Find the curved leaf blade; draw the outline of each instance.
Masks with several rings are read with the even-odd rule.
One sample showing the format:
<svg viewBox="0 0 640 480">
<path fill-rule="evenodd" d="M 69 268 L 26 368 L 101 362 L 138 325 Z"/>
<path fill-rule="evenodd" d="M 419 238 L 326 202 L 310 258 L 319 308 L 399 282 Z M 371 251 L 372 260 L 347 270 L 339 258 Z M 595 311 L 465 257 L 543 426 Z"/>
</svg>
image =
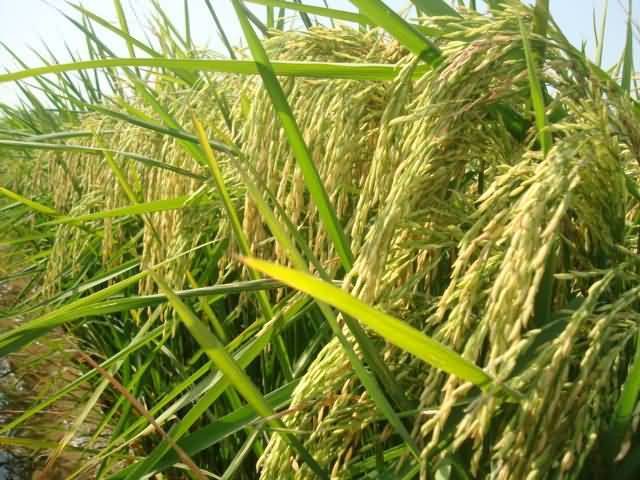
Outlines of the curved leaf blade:
<svg viewBox="0 0 640 480">
<path fill-rule="evenodd" d="M 414 355 L 437 368 L 483 388 L 495 383 L 493 379 L 479 367 L 464 358 L 448 347 L 434 340 L 415 328 L 396 318 L 377 310 L 352 296 L 348 293 L 334 286 L 311 275 L 254 258 L 242 258 L 243 263 L 263 273 L 338 309 L 358 320 L 390 342 Z"/>
</svg>

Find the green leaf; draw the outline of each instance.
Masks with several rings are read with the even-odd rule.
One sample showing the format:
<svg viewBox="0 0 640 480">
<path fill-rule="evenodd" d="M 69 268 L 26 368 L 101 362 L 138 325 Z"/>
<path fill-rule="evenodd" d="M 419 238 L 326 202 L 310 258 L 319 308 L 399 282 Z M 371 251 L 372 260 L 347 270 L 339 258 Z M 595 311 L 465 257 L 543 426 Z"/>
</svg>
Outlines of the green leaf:
<svg viewBox="0 0 640 480">
<path fill-rule="evenodd" d="M 547 32 L 548 22 L 550 13 L 549 10 L 549 0 L 536 0 L 534 11 L 534 18 L 533 33 L 545 39 Z M 544 47 L 540 50 L 544 51 Z"/>
<path fill-rule="evenodd" d="M 601 22 L 600 31 L 595 33 L 596 41 L 596 49 L 595 62 L 598 67 L 602 67 L 602 62 L 605 43 L 606 27 L 607 23 L 608 9 L 608 0 L 605 0 L 603 8 L 602 18 Z M 595 10 L 594 12 L 594 25 L 595 23 Z"/>
<path fill-rule="evenodd" d="M 50 312 L 28 321 L 6 332 L 0 333 L 0 356 L 4 356 L 17 350 L 54 328 L 79 317 L 76 314 L 79 310 L 92 307 L 104 300 L 108 299 L 134 285 L 147 276 L 149 272 L 143 271 L 122 280 L 96 292 L 63 305 Z M 211 242 L 184 251 L 157 264 L 155 268 L 165 265 L 206 245 Z M 128 268 L 121 271 L 123 274 Z M 104 277 L 109 280 L 112 277 Z"/>
<path fill-rule="evenodd" d="M 125 37 L 126 42 L 128 51 L 130 57 L 135 57 L 135 52 L 133 39 L 131 38 L 125 14 L 120 0 L 114 0 L 114 4 L 117 14 L 121 29 Z"/>
<path fill-rule="evenodd" d="M 448 347 L 432 339 L 403 321 L 377 310 L 364 303 L 340 289 L 311 275 L 264 261 L 252 258 L 243 258 L 242 261 L 252 268 L 260 271 L 327 304 L 331 305 L 356 319 L 391 343 L 409 352 L 435 367 L 485 389 L 495 384 L 493 378 L 471 362 L 463 358 Z"/>
<path fill-rule="evenodd" d="M 51 238 L 54 235 L 51 233 L 44 233 L 42 234 L 38 234 L 26 235 L 19 238 L 14 238 L 0 241 L 0 246 L 7 246 L 18 245 L 18 244 Z"/>
<path fill-rule="evenodd" d="M 527 32 L 521 19 L 522 18 L 518 18 L 520 30 L 522 36 L 531 94 L 532 105 L 533 105 L 539 141 L 545 156 L 547 155 L 551 148 L 552 144 L 552 139 L 551 134 L 546 127 L 546 116 L 543 89 L 538 77 L 538 68 L 536 59 L 534 53 L 531 48 Z"/>
<path fill-rule="evenodd" d="M 366 25 L 372 23 L 366 16 L 356 13 L 336 9 L 298 3 L 280 0 L 243 0 L 248 3 L 263 5 L 273 7 L 279 7 L 291 10 L 298 11 L 345 21 Z"/>
<path fill-rule="evenodd" d="M 620 451 L 626 435 L 629 431 L 632 425 L 633 415 L 638 399 L 640 392 L 640 335 L 637 334 L 634 357 L 623 386 L 621 395 L 616 404 L 615 411 L 608 431 L 605 437 L 607 459 L 612 465 Z"/>
<path fill-rule="evenodd" d="M 367 16 L 373 22 L 377 25 L 383 28 L 403 45 L 429 65 L 433 66 L 441 55 L 439 49 L 426 37 L 416 28 L 401 17 L 393 10 L 387 6 L 380 0 L 350 0 L 353 4 L 359 8 L 361 13 Z"/>
<path fill-rule="evenodd" d="M 412 3 L 422 12 L 427 15 L 432 16 L 451 16 L 460 17 L 460 14 L 453 8 L 443 0 L 411 0 Z"/>
<path fill-rule="evenodd" d="M 79 223 L 102 219 L 136 215 L 136 216 L 149 213 L 179 209 L 185 206 L 190 197 L 188 196 L 175 197 L 177 198 L 157 200 L 149 202 L 135 204 L 110 210 L 107 210 L 94 213 L 75 216 L 67 216 L 58 218 L 55 220 L 41 224 L 44 225 Z"/>
<path fill-rule="evenodd" d="M 81 5 L 77 5 L 71 2 L 66 2 L 69 6 L 75 9 L 85 16 L 111 32 L 123 38 L 127 44 L 131 56 L 134 57 L 132 47 L 136 47 L 145 52 L 145 53 L 154 57 L 162 57 L 161 53 L 153 49 L 143 42 L 131 36 L 128 30 L 118 28 L 108 21 L 86 9 Z M 120 11 L 117 10 L 117 12 L 121 26 L 123 26 L 122 18 L 120 20 Z M 126 26 L 126 19 L 124 23 Z"/>
<path fill-rule="evenodd" d="M 633 35 L 632 6 L 631 0 L 629 0 L 628 5 L 627 25 L 625 46 L 623 54 L 622 69 L 622 79 L 621 84 L 622 88 L 626 93 L 630 94 L 633 73 L 634 69 L 633 48 L 633 44 L 634 40 Z"/>
<path fill-rule="evenodd" d="M 162 413 L 158 420 L 169 418 L 186 405 L 196 402 L 172 429 L 170 435 L 175 439 L 179 439 L 207 412 L 222 393 L 228 388 L 229 380 L 218 372 L 214 372 L 200 384 L 193 386 L 193 381 L 190 377 L 174 387 L 170 393 L 153 407 L 151 413 L 155 414 L 187 387 L 191 387 L 190 392 L 174 403 Z M 239 349 L 234 355 L 235 359 L 242 368 L 246 368 L 264 351 L 271 339 L 277 332 L 275 322 L 263 328 L 264 322 L 256 321 L 253 325 L 247 328 L 226 346 L 229 351 Z M 146 467 L 142 471 L 149 472 L 153 467 L 170 449 L 170 445 L 166 442 L 161 442 L 147 457 L 144 461 Z M 282 314 L 285 325 L 294 320 L 308 302 L 304 297 L 292 303 L 287 303 L 286 311 Z M 130 438 L 143 423 L 144 419 L 139 419 L 122 437 Z M 202 373 L 211 367 L 206 364 L 198 371 Z M 248 342 L 243 347 L 239 348 L 244 342 Z"/>
<path fill-rule="evenodd" d="M 250 75 L 260 74 L 259 66 L 256 62 L 241 60 L 204 60 L 160 58 L 106 58 L 97 60 L 81 61 L 63 64 L 53 64 L 0 75 L 0 83 L 25 79 L 48 74 L 91 69 L 123 67 L 154 67 L 172 69 L 180 69 L 193 72 L 198 71 L 204 71 Z M 400 66 L 393 65 L 361 63 L 299 62 L 273 62 L 272 65 L 275 75 L 327 79 L 344 79 L 378 81 L 392 81 L 401 70 Z M 414 77 L 418 77 L 431 67 L 423 66 L 415 71 Z"/>
<path fill-rule="evenodd" d="M 113 110 L 97 105 L 86 105 L 91 110 L 124 121 L 128 123 L 166 135 L 194 143 L 199 143 L 197 136 L 191 134 L 181 129 L 168 127 L 152 122 L 147 121 L 135 116 L 125 113 Z M 219 141 L 209 139 L 209 145 L 214 149 L 231 155 L 235 155 L 237 150 L 234 146 L 225 144 Z"/>
<path fill-rule="evenodd" d="M 232 46 L 216 13 L 215 10 L 211 4 L 210 0 L 205 0 L 207 7 L 213 18 L 222 41 L 226 48 L 228 52 L 231 59 L 235 60 L 237 57 Z"/>
<path fill-rule="evenodd" d="M 76 309 L 67 315 L 67 321 L 71 321 L 77 319 L 85 317 L 96 317 L 119 312 L 123 312 L 158 305 L 167 302 L 167 297 L 162 294 L 154 294 L 150 295 L 140 296 L 130 295 L 125 297 L 112 299 L 101 301 L 86 307 Z M 253 292 L 262 290 L 282 288 L 283 284 L 279 282 L 268 279 L 255 280 L 216 285 L 185 290 L 180 290 L 175 292 L 178 297 L 186 299 L 189 298 L 198 298 L 223 296 L 232 294 Z"/>
<path fill-rule="evenodd" d="M 191 455 L 198 453 L 212 446 L 231 435 L 250 426 L 255 426 L 261 419 L 250 406 L 244 406 L 187 436 L 178 444 L 182 447 Z M 265 396 L 266 401 L 273 410 L 288 405 L 299 380 L 294 380 Z M 176 463 L 178 458 L 173 451 L 157 464 L 156 470 L 160 471 Z"/>
<path fill-rule="evenodd" d="M 0 193 L 6 197 L 21 203 L 33 209 L 34 210 L 49 216 L 57 216 L 61 214 L 54 209 L 29 199 L 3 187 L 0 187 Z"/>
<path fill-rule="evenodd" d="M 163 293 L 168 297 L 169 301 L 186 327 L 210 359 L 228 380 L 245 399 L 258 415 L 264 418 L 269 425 L 276 429 L 286 442 L 299 453 L 301 457 L 319 478 L 328 478 L 326 473 L 310 455 L 299 440 L 289 433 L 282 430 L 286 428 L 280 419 L 274 416 L 275 412 L 246 373 L 236 362 L 217 338 L 195 315 L 192 311 L 175 293 L 159 275 L 152 271 L 151 275 Z M 135 479 L 140 478 L 137 471 L 129 473 L 128 479 Z"/>
<path fill-rule="evenodd" d="M 99 301 L 112 296 L 117 293 L 135 284 L 146 276 L 148 272 L 141 272 L 88 296 L 64 305 L 53 311 L 27 322 L 4 333 L 0 334 L 0 357 L 13 352 L 59 325 L 66 323 L 69 319 L 69 315 L 76 309 L 94 304 Z"/>
<path fill-rule="evenodd" d="M 134 160 L 149 166 L 166 170 L 185 176 L 201 180 L 205 180 L 207 178 L 181 168 L 165 163 L 151 159 L 142 155 L 130 152 L 126 152 L 109 149 L 79 145 L 73 145 L 49 143 L 34 142 L 16 141 L 0 139 L 0 147 L 23 149 L 40 149 L 44 150 L 83 153 L 91 155 L 102 156 L 106 152 Z"/>
<path fill-rule="evenodd" d="M 244 255 L 248 255 L 251 250 L 248 240 L 243 230 L 240 218 L 232 202 L 224 182 L 221 171 L 215 158 L 203 127 L 194 115 L 193 120 L 204 155 L 207 164 L 210 170 L 222 199 L 223 205 L 233 229 L 240 251 Z M 286 348 L 281 338 L 276 338 L 276 352 L 286 378 L 290 381 L 293 377 L 291 364 L 287 352 Z M 258 300 L 266 321 L 273 319 L 273 310 L 264 291 L 257 291 Z M 250 271 L 251 275 L 254 280 L 260 279 L 256 271 Z"/>
<path fill-rule="evenodd" d="M 274 108 L 284 130 L 296 160 L 303 174 L 305 184 L 310 195 L 314 202 L 323 225 L 332 241 L 345 269 L 350 271 L 353 261 L 353 256 L 343 229 L 338 220 L 334 209 L 331 204 L 327 193 L 298 126 L 283 90 L 276 76 L 276 72 L 268 58 L 263 46 L 249 23 L 245 10 L 239 0 L 231 0 L 235 9 L 250 50 L 254 58 L 256 67 L 259 72 L 265 87 L 272 101 Z"/>
</svg>

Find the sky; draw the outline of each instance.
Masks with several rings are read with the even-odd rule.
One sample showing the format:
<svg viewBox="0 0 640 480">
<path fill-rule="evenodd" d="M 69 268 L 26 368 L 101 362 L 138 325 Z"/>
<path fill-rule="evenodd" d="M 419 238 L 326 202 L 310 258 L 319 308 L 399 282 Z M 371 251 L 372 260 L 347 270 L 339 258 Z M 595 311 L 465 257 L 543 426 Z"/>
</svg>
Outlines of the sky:
<svg viewBox="0 0 640 480">
<path fill-rule="evenodd" d="M 56 10 L 62 10 L 73 15 L 73 11 L 64 0 L 0 0 L 0 42 L 7 45 L 24 61 L 32 67 L 41 64 L 33 50 L 42 52 L 45 44 L 61 61 L 68 61 L 67 45 L 82 58 L 87 58 L 82 33 Z M 585 42 L 588 52 L 594 52 L 594 11 L 599 26 L 605 0 L 551 0 L 552 14 L 568 38 L 578 47 Z M 624 47 L 628 1 L 632 2 L 635 25 L 640 25 L 640 0 L 614 0 L 609 0 L 604 60 L 604 65 L 609 66 L 617 62 Z M 223 52 L 223 48 L 210 15 L 203 0 L 188 0 L 192 36 L 196 45 Z M 148 0 L 122 0 L 133 35 L 144 38 L 152 3 Z M 229 0 L 211 0 L 233 45 L 241 44 L 242 35 Z M 112 0 L 81 0 L 82 6 L 117 24 L 117 19 Z M 184 25 L 183 0 L 158 0 L 163 9 L 176 25 Z M 13 84 L 0 84 L 0 102 L 16 104 L 17 90 Z M 20 69 L 12 57 L 0 44 L 0 65 L 2 69 L 11 71 Z M 126 46 L 122 40 L 114 38 L 107 43 L 120 56 L 127 56 Z M 328 0 L 331 7 L 347 10 L 354 10 L 349 0 Z M 406 8 L 411 3 L 407 0 L 383 0 L 394 9 Z M 635 42 L 635 66 L 640 65 L 640 42 Z M 264 7 L 252 6 L 252 10 L 259 15 L 264 15 Z M 304 0 L 308 3 L 322 4 L 321 0 Z M 106 33 L 103 39 L 110 39 Z"/>
</svg>

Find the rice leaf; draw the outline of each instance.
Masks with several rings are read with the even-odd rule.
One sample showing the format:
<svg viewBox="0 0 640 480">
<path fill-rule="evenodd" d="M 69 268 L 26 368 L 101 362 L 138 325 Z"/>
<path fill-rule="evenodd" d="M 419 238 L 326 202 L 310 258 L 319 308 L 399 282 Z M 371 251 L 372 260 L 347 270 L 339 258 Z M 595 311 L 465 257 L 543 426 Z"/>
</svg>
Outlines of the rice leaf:
<svg viewBox="0 0 640 480">
<path fill-rule="evenodd" d="M 194 455 L 218 443 L 229 436 L 250 426 L 258 424 L 260 419 L 253 409 L 248 406 L 243 406 L 210 424 L 184 437 L 178 444 L 190 455 Z M 273 410 L 286 406 L 290 402 L 292 394 L 299 381 L 295 380 L 266 395 L 265 400 Z M 169 452 L 157 465 L 155 471 L 161 471 L 176 463 L 178 459 L 174 452 Z"/>
<path fill-rule="evenodd" d="M 153 57 L 162 57 L 162 54 L 140 40 L 132 36 L 129 31 L 115 26 L 110 22 L 99 16 L 93 13 L 84 7 L 71 2 L 67 2 L 68 5 L 78 11 L 83 15 L 90 19 L 111 32 L 121 37 L 127 44 L 131 58 L 136 56 L 130 51 L 134 47 L 138 48 L 147 54 Z M 120 16 L 119 11 L 117 16 Z"/>
<path fill-rule="evenodd" d="M 207 178 L 190 171 L 134 153 L 119 151 L 97 147 L 92 147 L 80 145 L 62 144 L 34 142 L 16 141 L 0 139 L 0 147 L 14 148 L 19 149 L 31 149 L 70 152 L 77 152 L 92 155 L 101 156 L 106 152 L 117 155 L 137 161 L 146 165 L 170 171 L 184 176 L 201 180 L 205 180 Z"/>
<path fill-rule="evenodd" d="M 485 389 L 495 384 L 493 378 L 478 367 L 465 359 L 449 348 L 430 338 L 404 322 L 377 310 L 367 305 L 340 289 L 311 275 L 264 261 L 252 258 L 243 258 L 242 261 L 253 268 L 334 307 L 355 318 L 390 342 L 414 355 L 435 367 Z"/>
<path fill-rule="evenodd" d="M 41 225 L 49 225 L 73 223 L 75 224 L 90 221 L 108 218 L 113 218 L 134 215 L 141 215 L 156 212 L 179 209 L 185 206 L 190 198 L 189 196 L 183 196 L 170 199 L 165 199 L 142 203 L 137 203 L 128 206 L 77 216 L 64 216 Z"/>
<path fill-rule="evenodd" d="M 460 16 L 458 12 L 443 0 L 411 0 L 412 3 L 423 13 L 430 16 L 451 16 L 458 17 Z"/>
<path fill-rule="evenodd" d="M 75 314 L 78 309 L 95 306 L 98 302 L 108 299 L 132 286 L 147 277 L 149 271 L 142 271 L 91 294 L 65 304 L 36 318 L 30 320 L 6 332 L 0 334 L 0 356 L 7 355 L 30 343 L 35 339 L 45 334 L 52 329 L 76 318 Z M 177 259 L 194 251 L 202 246 L 186 250 L 155 265 L 156 268 L 170 263 Z"/>
<path fill-rule="evenodd" d="M 603 5 L 602 18 L 599 32 L 595 31 L 596 44 L 596 48 L 595 63 L 598 67 L 602 67 L 603 51 L 604 53 L 606 31 L 608 11 L 608 1 L 610 0 L 605 0 Z M 595 23 L 595 16 L 594 21 Z"/>
<path fill-rule="evenodd" d="M 128 24 L 122 5 L 120 0 L 114 0 L 114 4 L 120 25 L 121 29 L 124 33 L 128 52 L 130 57 L 134 58 L 136 56 L 134 46 L 133 40 L 130 35 Z"/>
<path fill-rule="evenodd" d="M 373 22 L 384 29 L 393 36 L 413 53 L 429 65 L 433 66 L 440 57 L 440 52 L 438 48 L 416 28 L 405 20 L 393 10 L 379 0 L 350 0 L 353 4 L 359 8 L 361 13 L 367 16 Z"/>
<path fill-rule="evenodd" d="M 629 0 L 628 5 L 625 48 L 623 52 L 622 67 L 622 74 L 621 87 L 627 94 L 631 94 L 631 88 L 632 78 L 634 71 L 633 45 L 634 41 L 633 31 L 632 10 L 632 2 Z"/>
<path fill-rule="evenodd" d="M 301 132 L 298 126 L 280 83 L 263 47 L 248 21 L 245 9 L 238 0 L 231 0 L 242 27 L 246 40 L 254 58 L 256 67 L 259 72 L 288 140 L 298 164 L 303 174 L 306 187 L 316 206 L 323 225 L 332 241 L 345 269 L 350 271 L 353 261 L 353 257 L 347 239 L 335 213 L 316 167 L 312 159 Z"/>
<path fill-rule="evenodd" d="M 316 15 L 349 22 L 352 22 L 364 25 L 368 25 L 372 23 L 366 16 L 356 13 L 336 9 L 304 4 L 281 0 L 243 0 L 248 3 L 284 8 L 291 10 L 309 13 Z"/>
<path fill-rule="evenodd" d="M 0 335 L 0 357 L 15 351 L 20 348 L 59 325 L 66 323 L 75 309 L 91 305 L 99 301 L 112 296 L 135 284 L 147 276 L 147 272 L 141 272 L 132 276 L 88 296 L 64 305 L 53 311 L 31 320 Z"/>
<path fill-rule="evenodd" d="M 51 65 L 26 69 L 12 73 L 0 74 L 0 83 L 25 79 L 49 74 L 90 69 L 125 67 L 154 67 L 172 69 L 179 69 L 192 72 L 203 71 L 249 75 L 259 74 L 259 67 L 254 61 L 236 60 L 210 60 L 188 59 L 154 58 L 105 58 L 103 59 Z M 359 80 L 386 81 L 394 79 L 400 71 L 400 67 L 395 65 L 356 63 L 303 62 L 273 62 L 271 65 L 275 74 L 279 76 L 298 76 L 325 79 L 346 79 Z M 427 66 L 417 67 L 414 77 L 418 77 L 431 67 Z"/>
<path fill-rule="evenodd" d="M 0 194 L 6 197 L 21 203 L 29 207 L 34 210 L 49 216 L 58 216 L 61 214 L 54 209 L 29 199 L 10 190 L 0 186 Z"/>
<path fill-rule="evenodd" d="M 327 474 L 310 455 L 299 440 L 291 434 L 282 430 L 286 427 L 281 420 L 274 416 L 274 411 L 245 372 L 225 349 L 223 345 L 195 315 L 192 311 L 173 291 L 159 275 L 154 272 L 150 272 L 155 281 L 166 296 L 184 324 L 207 355 L 228 380 L 245 399 L 255 412 L 266 420 L 269 425 L 276 429 L 286 442 L 297 451 L 308 466 L 321 478 L 328 478 Z M 140 478 L 134 470 L 129 474 L 128 479 Z"/>
<path fill-rule="evenodd" d="M 549 153 L 552 145 L 552 139 L 551 134 L 546 127 L 546 117 L 544 96 L 542 86 L 537 74 L 538 68 L 537 62 L 529 42 L 528 34 L 520 17 L 518 20 L 522 37 L 528 73 L 532 104 L 534 111 L 539 141 L 545 156 Z"/>
<path fill-rule="evenodd" d="M 209 11 L 212 16 L 221 39 L 226 48 L 230 58 L 236 61 L 237 57 L 236 54 L 227 36 L 215 10 L 211 4 L 210 0 L 205 0 L 205 3 Z"/>
<path fill-rule="evenodd" d="M 220 170 L 208 141 L 206 133 L 201 123 L 200 123 L 194 115 L 193 120 L 204 155 L 205 160 L 209 168 L 222 199 L 223 206 L 231 224 L 240 251 L 246 256 L 251 250 L 248 240 L 243 230 L 241 221 L 229 194 Z M 286 348 L 281 338 L 279 337 L 275 339 L 276 343 L 276 351 L 284 373 L 287 380 L 291 380 L 293 377 L 292 369 Z M 271 320 L 274 315 L 269 300 L 264 291 L 257 291 L 257 298 L 266 321 Z M 250 271 L 251 276 L 255 281 L 260 278 L 256 271 Z"/>
<path fill-rule="evenodd" d="M 182 129 L 163 126 L 153 122 L 144 120 L 138 115 L 135 116 L 96 105 L 91 105 L 89 108 L 94 111 L 101 113 L 113 118 L 122 120 L 128 123 L 166 135 L 191 142 L 197 144 L 198 140 L 197 136 L 189 133 Z M 228 145 L 214 139 L 209 138 L 209 145 L 214 149 L 221 152 L 232 155 L 237 155 L 236 147 L 232 145 Z"/>
<path fill-rule="evenodd" d="M 605 437 L 606 452 L 608 457 L 608 461 L 613 464 L 622 446 L 625 439 L 625 435 L 630 431 L 633 419 L 633 413 L 636 407 L 640 390 L 640 335 L 637 335 L 633 360 L 622 388 L 622 392 L 616 404 L 613 417 L 608 431 Z"/>
</svg>

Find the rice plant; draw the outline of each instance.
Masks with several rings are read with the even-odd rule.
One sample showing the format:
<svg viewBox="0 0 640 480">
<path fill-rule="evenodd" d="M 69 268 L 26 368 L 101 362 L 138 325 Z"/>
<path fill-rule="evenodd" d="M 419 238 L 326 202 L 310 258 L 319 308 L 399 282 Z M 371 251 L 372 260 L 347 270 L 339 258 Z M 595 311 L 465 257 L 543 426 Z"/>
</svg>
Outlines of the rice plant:
<svg viewBox="0 0 640 480">
<path fill-rule="evenodd" d="M 64 63 L 42 54 L 42 65 L 0 74 L 0 82 L 18 82 L 24 98 L 19 106 L 3 105 L 0 120 L 0 246 L 2 283 L 21 286 L 9 306 L 2 305 L 1 354 L 13 361 L 52 335 L 64 343 L 73 374 L 0 424 L 0 443 L 32 450 L 39 479 L 53 478 L 66 452 L 73 451 L 73 465 L 63 473 L 68 479 L 217 478 L 584 479 L 635 478 L 640 465 L 637 405 L 640 369 L 639 205 L 640 115 L 634 70 L 635 24 L 630 10 L 619 65 L 603 70 L 604 21 L 597 30 L 594 59 L 570 43 L 549 13 L 549 0 L 530 6 L 515 0 L 491 1 L 484 12 L 475 1 L 414 0 L 408 16 L 379 0 L 353 1 L 353 11 L 290 0 L 230 0 L 242 29 L 245 47 L 231 44 L 215 2 L 204 1 L 227 50 L 223 55 L 198 49 L 191 39 L 187 1 L 184 26 L 175 24 L 154 0 L 153 39 L 135 38 L 120 0 L 114 0 L 115 24 L 77 3 L 67 19 L 86 36 L 87 56 Z M 52 442 L 28 427 L 55 405 L 72 400 L 77 409 Z M 119 58 L 103 39 L 108 32 L 123 42 L 130 56 Z M 246 4 L 262 5 L 264 16 L 255 15 Z"/>
</svg>

